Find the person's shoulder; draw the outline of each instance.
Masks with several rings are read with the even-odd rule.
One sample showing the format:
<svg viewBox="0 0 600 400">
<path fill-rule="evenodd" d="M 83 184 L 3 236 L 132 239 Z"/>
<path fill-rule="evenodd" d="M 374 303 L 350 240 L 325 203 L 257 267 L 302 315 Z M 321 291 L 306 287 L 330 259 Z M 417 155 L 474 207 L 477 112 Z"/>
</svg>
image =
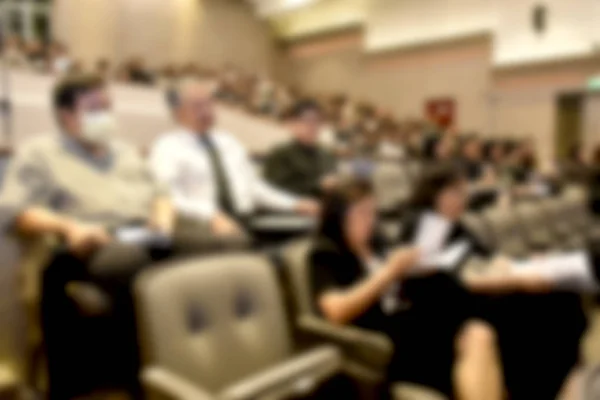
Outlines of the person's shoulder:
<svg viewBox="0 0 600 400">
<path fill-rule="evenodd" d="M 58 150 L 61 148 L 62 142 L 60 136 L 56 134 L 43 134 L 28 140 L 20 146 L 17 152 L 17 155 L 24 156 L 49 154 Z"/>
<path fill-rule="evenodd" d="M 222 129 L 215 129 L 211 132 L 211 136 L 217 141 L 221 143 L 230 146 L 244 147 L 243 146 L 239 139 L 229 131 Z"/>
<path fill-rule="evenodd" d="M 130 156 L 141 157 L 142 150 L 131 143 L 125 140 L 120 139 L 116 139 L 111 143 L 112 149 L 115 150 L 118 155 L 125 156 Z"/>
<path fill-rule="evenodd" d="M 173 147 L 180 145 L 182 140 L 184 136 L 184 132 L 180 130 L 176 129 L 174 130 L 168 131 L 160 135 L 154 142 L 152 146 L 152 151 L 158 151 L 167 149 L 169 150 Z"/>
<path fill-rule="evenodd" d="M 226 149 L 228 153 L 238 155 L 247 155 L 248 151 L 245 145 L 233 134 L 226 130 L 220 129 L 216 129 L 211 132 L 211 137 L 213 138 L 214 142 L 218 144 L 221 148 Z"/>
</svg>

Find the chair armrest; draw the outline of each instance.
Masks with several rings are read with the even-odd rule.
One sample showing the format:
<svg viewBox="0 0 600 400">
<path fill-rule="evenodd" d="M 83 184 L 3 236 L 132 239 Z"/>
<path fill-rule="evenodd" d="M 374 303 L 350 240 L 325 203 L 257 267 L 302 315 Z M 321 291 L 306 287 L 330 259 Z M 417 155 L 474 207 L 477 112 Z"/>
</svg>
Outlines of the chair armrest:
<svg viewBox="0 0 600 400">
<path fill-rule="evenodd" d="M 168 370 L 161 367 L 146 367 L 141 374 L 141 380 L 144 387 L 148 390 L 159 394 L 165 396 L 170 399 L 177 400 L 215 400 L 216 398 L 186 379 Z"/>
<path fill-rule="evenodd" d="M 391 395 L 392 400 L 448 400 L 448 398 L 442 394 L 434 390 L 427 387 L 415 384 L 407 383 L 395 383 L 391 388 L 392 396 Z"/>
<path fill-rule="evenodd" d="M 393 343 L 383 334 L 369 331 L 351 326 L 341 326 L 333 324 L 314 316 L 301 316 L 298 321 L 298 326 L 301 331 L 333 343 L 342 347 L 346 356 L 374 367 L 379 368 L 386 368 L 391 358 L 393 351 Z"/>
<path fill-rule="evenodd" d="M 41 281 L 44 270 L 50 261 L 54 252 L 60 247 L 60 241 L 57 235 L 49 234 L 37 236 L 33 237 L 16 236 L 21 250 L 20 269 L 20 294 L 26 305 L 38 304 L 41 291 Z"/>
<path fill-rule="evenodd" d="M 275 399 L 306 395 L 311 392 L 323 381 L 341 371 L 342 357 L 338 350 L 331 346 L 323 346 L 303 354 L 283 363 L 274 366 L 265 371 L 258 373 L 227 388 L 218 397 L 225 400 L 239 400 L 263 398 Z"/>
<path fill-rule="evenodd" d="M 316 220 L 312 217 L 290 214 L 270 214 L 255 217 L 251 219 L 250 226 L 253 231 L 268 232 L 300 232 L 308 231 L 314 228 Z"/>
</svg>

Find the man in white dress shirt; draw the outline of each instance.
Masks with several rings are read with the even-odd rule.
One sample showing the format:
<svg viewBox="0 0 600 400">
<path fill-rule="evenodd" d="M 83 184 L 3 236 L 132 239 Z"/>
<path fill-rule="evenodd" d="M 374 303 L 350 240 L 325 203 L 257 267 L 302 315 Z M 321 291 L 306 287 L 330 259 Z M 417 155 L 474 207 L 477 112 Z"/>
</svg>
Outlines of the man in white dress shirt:
<svg viewBox="0 0 600 400">
<path fill-rule="evenodd" d="M 245 234 L 244 222 L 259 206 L 273 210 L 294 212 L 307 215 L 317 215 L 319 208 L 319 204 L 310 199 L 303 199 L 278 190 L 267 184 L 255 173 L 255 169 L 245 149 L 234 136 L 215 127 L 215 113 L 213 101 L 213 86 L 206 83 L 190 80 L 182 81 L 170 94 L 169 99 L 178 128 L 162 136 L 154 145 L 150 154 L 150 164 L 157 178 L 169 187 L 175 205 L 180 213 L 192 218 L 206 222 L 211 234 L 222 237 L 234 237 Z"/>
</svg>

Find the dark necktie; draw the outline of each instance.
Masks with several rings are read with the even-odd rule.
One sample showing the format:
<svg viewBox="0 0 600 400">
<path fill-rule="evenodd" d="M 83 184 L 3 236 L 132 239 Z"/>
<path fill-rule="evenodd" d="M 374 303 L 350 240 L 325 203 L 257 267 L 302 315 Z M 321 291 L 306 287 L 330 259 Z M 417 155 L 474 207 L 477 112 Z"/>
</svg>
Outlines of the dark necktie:
<svg viewBox="0 0 600 400">
<path fill-rule="evenodd" d="M 214 181 L 217 189 L 217 199 L 219 207 L 221 210 L 230 215 L 235 215 L 236 212 L 230 189 L 228 177 L 223 164 L 218 150 L 208 135 L 202 135 L 200 141 L 204 147 L 209 157 L 210 163 L 212 168 Z"/>
</svg>

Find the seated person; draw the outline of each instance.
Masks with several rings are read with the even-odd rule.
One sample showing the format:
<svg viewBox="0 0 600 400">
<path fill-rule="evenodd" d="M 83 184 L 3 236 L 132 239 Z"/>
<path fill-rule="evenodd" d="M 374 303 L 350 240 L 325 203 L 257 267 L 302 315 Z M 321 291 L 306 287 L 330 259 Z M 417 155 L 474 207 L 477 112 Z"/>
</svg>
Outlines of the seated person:
<svg viewBox="0 0 600 400">
<path fill-rule="evenodd" d="M 179 212 L 204 224 L 207 234 L 223 238 L 245 236 L 245 226 L 258 206 L 280 211 L 287 211 L 310 215 L 314 215 L 319 211 L 318 203 L 310 199 L 299 197 L 276 189 L 259 178 L 245 149 L 235 137 L 215 127 L 215 114 L 213 100 L 213 91 L 211 85 L 191 80 L 184 80 L 173 90 L 169 99 L 178 127 L 175 131 L 163 135 L 153 146 L 150 157 L 150 163 L 156 177 L 169 187 L 175 206 Z"/>
<path fill-rule="evenodd" d="M 385 258 L 374 242 L 374 230 L 376 215 L 375 199 L 369 184 L 357 181 L 344 184 L 327 196 L 320 224 L 310 258 L 310 278 L 315 310 L 328 320 L 336 324 L 351 324 L 367 329 L 379 331 L 389 336 L 395 346 L 395 352 L 389 368 L 388 379 L 390 383 L 402 381 L 420 384 L 451 396 L 455 392 L 458 399 L 503 399 L 502 379 L 493 331 L 487 324 L 472 318 L 463 300 L 462 290 L 451 280 L 441 276 L 431 276 L 432 289 L 440 301 L 430 301 L 425 304 L 416 304 L 407 311 L 402 305 L 400 295 L 405 283 L 400 283 L 410 273 L 419 259 L 419 251 L 410 247 L 398 249 Z"/>
<path fill-rule="evenodd" d="M 269 153 L 266 158 L 264 175 L 266 180 L 275 186 L 300 196 L 318 196 L 334 186 L 337 180 L 335 176 L 336 166 L 336 159 L 331 153 L 320 146 L 318 141 L 323 117 L 321 107 L 315 102 L 311 100 L 304 100 L 295 104 L 289 112 L 286 118 L 287 126 L 293 137 L 292 141 L 276 148 Z"/>
<path fill-rule="evenodd" d="M 464 170 L 467 179 L 474 184 L 482 186 L 485 185 L 490 186 L 495 183 L 495 177 L 492 169 L 488 168 L 483 157 L 483 148 L 482 143 L 478 137 L 474 136 L 469 136 L 463 140 L 461 147 L 460 162 Z"/>
<path fill-rule="evenodd" d="M 469 208 L 475 210 L 484 208 L 492 204 L 497 200 L 500 188 L 497 184 L 497 179 L 493 168 L 486 164 L 483 155 L 483 146 L 481 141 L 477 136 L 471 135 L 462 140 L 458 163 L 462 169 L 469 182 L 469 189 L 471 193 Z"/>
<path fill-rule="evenodd" d="M 107 311 L 108 303 L 116 303 L 110 309 L 113 315 L 125 324 L 115 335 L 123 339 L 134 327 L 132 303 L 128 301 L 130 284 L 137 272 L 155 259 L 165 257 L 178 250 L 201 250 L 201 238 L 189 225 L 180 232 L 175 227 L 175 213 L 167 192 L 155 180 L 136 149 L 114 138 L 115 122 L 111 109 L 111 102 L 102 78 L 91 75 L 70 76 L 58 84 L 53 92 L 53 103 L 60 133 L 34 139 L 23 146 L 9 166 L 0 200 L 0 208 L 4 226 L 26 236 L 55 235 L 64 243 L 45 270 L 42 297 L 42 321 L 49 361 L 51 392 L 61 399 L 68 398 L 65 390 L 75 389 L 79 374 L 87 369 L 71 370 L 81 361 L 75 359 L 82 349 L 74 350 L 75 342 L 81 343 L 87 338 L 67 325 L 66 316 L 75 316 L 65 292 L 81 301 L 77 304 L 88 308 L 84 311 L 96 313 Z M 103 292 L 95 291 L 91 285 L 73 285 L 75 281 L 93 282 L 104 288 Z M 65 346 L 74 352 L 65 352 Z"/>
<path fill-rule="evenodd" d="M 569 253 L 550 253 L 523 260 L 513 260 L 502 257 L 491 258 L 490 265 L 481 272 L 460 274 L 462 283 L 471 295 L 471 303 L 487 304 L 478 311 L 487 321 L 492 321 L 500 337 L 504 368 L 510 393 L 516 397 L 518 393 L 525 393 L 523 398 L 554 398 L 567 374 L 578 363 L 579 343 L 585 324 L 578 293 L 598 291 L 598 278 L 600 274 L 600 259 L 594 245 L 588 250 Z M 418 248 L 420 252 L 417 270 L 443 270 L 452 275 L 458 275 L 462 266 L 473 256 L 492 257 L 492 251 L 488 248 L 460 222 L 468 201 L 467 180 L 459 169 L 436 168 L 423 175 L 412 200 L 413 216 L 404 222 L 405 229 L 403 234 L 404 244 Z M 551 360 L 533 355 L 554 352 Z M 533 379 L 527 370 L 536 370 L 539 378 Z M 456 254 L 444 259 L 443 255 L 451 253 L 452 248 Z"/>
</svg>

